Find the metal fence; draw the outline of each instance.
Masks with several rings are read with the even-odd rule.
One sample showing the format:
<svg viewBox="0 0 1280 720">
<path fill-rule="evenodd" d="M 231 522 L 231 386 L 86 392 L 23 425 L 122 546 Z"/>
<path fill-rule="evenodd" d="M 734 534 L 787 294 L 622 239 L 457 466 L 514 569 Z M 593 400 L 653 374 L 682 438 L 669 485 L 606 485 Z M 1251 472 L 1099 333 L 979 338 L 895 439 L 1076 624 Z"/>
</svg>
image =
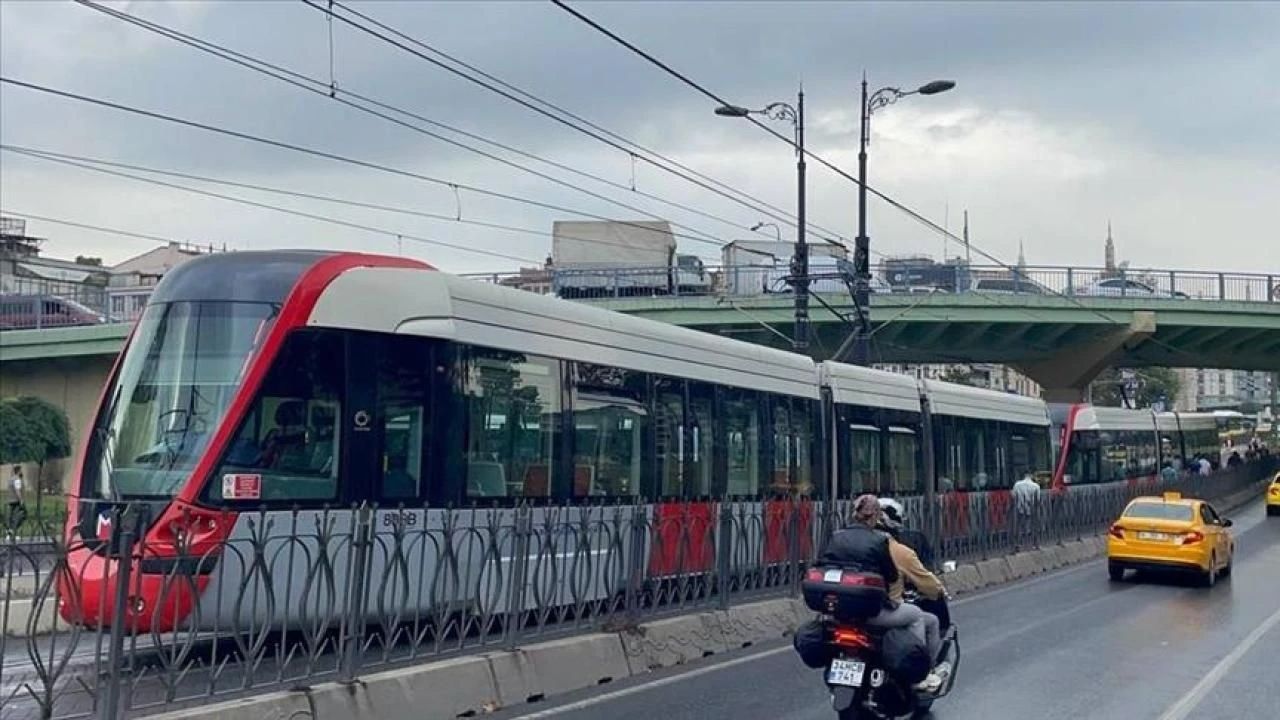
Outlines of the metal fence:
<svg viewBox="0 0 1280 720">
<path fill-rule="evenodd" d="M 1242 273 L 1129 268 L 1114 270 L 1052 266 L 1029 266 L 1012 270 L 1003 266 L 935 265 L 926 272 L 894 265 L 873 266 L 873 294 L 969 293 L 993 295 L 1105 297 L 1222 300 L 1246 302 L 1280 302 L 1280 273 Z M 481 273 L 467 276 L 478 280 L 573 298 L 682 296 L 721 296 L 752 297 L 789 294 L 794 278 L 784 262 L 780 265 L 708 266 L 698 270 L 670 268 L 632 268 Z M 6 290 L 0 297 L 0 330 L 27 329 L 135 321 L 148 291 L 135 288 L 117 290 L 83 286 L 67 291 L 66 284 L 18 277 L 22 284 Z M 812 266 L 808 277 L 812 291 L 821 293 L 847 293 L 847 287 L 834 265 Z"/>
<path fill-rule="evenodd" d="M 105 503 L 92 518 L 111 527 L 107 539 L 74 536 L 38 560 L 13 540 L 0 547 L 0 714 L 5 718 L 117 718 L 272 689 L 304 687 L 327 680 L 350 681 L 378 669 L 484 649 L 503 649 L 574 632 L 626 629 L 653 617 L 796 593 L 802 572 L 829 535 L 849 518 L 850 502 L 789 499 L 759 502 L 695 501 L 661 505 L 593 505 L 447 509 L 361 506 L 326 510 L 260 511 L 176 519 L 166 546 L 138 540 L 152 507 Z M 1021 507 L 1010 493 L 944 494 L 931 505 L 918 498 L 906 499 L 908 534 L 932 544 L 929 560 L 974 560 L 1101 532 L 1131 496 L 1152 488 L 1124 487 L 1045 492 Z M 1187 477 L 1162 488 L 1215 499 L 1249 487 L 1274 465 L 1257 462 L 1210 477 Z M 198 539 L 202 521 L 206 530 L 232 522 L 231 538 L 211 544 Z"/>
<path fill-rule="evenodd" d="M 1186 299 L 1252 302 L 1280 302 L 1280 273 L 1243 273 L 1154 269 L 1115 269 L 1055 266 L 1029 266 L 1012 269 L 995 265 L 933 265 L 922 269 L 892 265 L 872 266 L 872 292 L 882 294 L 964 293 L 997 295 L 1098 297 L 1144 299 Z M 746 297 L 790 294 L 795 277 L 784 263 L 779 265 L 706 266 L 699 275 L 672 268 L 565 269 L 530 273 L 483 273 L 467 275 L 475 279 L 544 293 L 555 292 L 565 297 L 586 298 L 720 295 Z M 812 266 L 808 275 L 811 292 L 847 294 L 847 285 L 835 266 Z"/>
</svg>

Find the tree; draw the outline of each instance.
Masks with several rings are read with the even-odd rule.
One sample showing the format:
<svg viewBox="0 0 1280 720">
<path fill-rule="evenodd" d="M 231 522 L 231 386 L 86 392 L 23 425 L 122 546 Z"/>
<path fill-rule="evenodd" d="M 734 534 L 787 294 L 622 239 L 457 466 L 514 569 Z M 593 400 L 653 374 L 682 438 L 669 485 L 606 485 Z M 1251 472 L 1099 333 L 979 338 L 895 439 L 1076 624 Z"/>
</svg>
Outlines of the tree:
<svg viewBox="0 0 1280 720">
<path fill-rule="evenodd" d="M 38 464 L 37 487 L 42 480 L 45 462 L 67 457 L 72 453 L 67 416 L 61 409 L 38 397 L 24 396 L 0 401 L 0 461 L 7 464 L 34 463 Z"/>
<path fill-rule="evenodd" d="M 1100 406 L 1149 408 L 1159 401 L 1167 408 L 1173 405 L 1180 389 L 1180 381 L 1175 371 L 1168 368 L 1149 368 L 1126 370 L 1115 368 L 1107 368 L 1091 384 L 1092 403 Z M 1132 393 L 1126 387 L 1126 377 L 1131 373 L 1132 379 L 1127 382 L 1131 385 L 1136 383 L 1137 391 Z M 1126 395 L 1128 400 L 1127 406 L 1125 402 Z"/>
<path fill-rule="evenodd" d="M 12 399 L 0 401 L 0 464 L 9 465 L 24 463 L 38 456 L 40 445 L 36 429 L 26 418 Z"/>
</svg>

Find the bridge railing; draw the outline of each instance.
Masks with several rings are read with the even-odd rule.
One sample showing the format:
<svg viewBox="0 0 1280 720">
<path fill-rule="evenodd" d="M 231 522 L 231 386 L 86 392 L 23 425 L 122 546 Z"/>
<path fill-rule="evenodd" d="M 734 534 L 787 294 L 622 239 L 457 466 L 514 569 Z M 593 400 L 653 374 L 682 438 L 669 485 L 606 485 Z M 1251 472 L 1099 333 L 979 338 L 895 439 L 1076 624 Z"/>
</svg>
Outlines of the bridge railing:
<svg viewBox="0 0 1280 720">
<path fill-rule="evenodd" d="M 1052 296 L 1218 300 L 1245 302 L 1280 302 L 1280 274 L 1122 268 L 1116 269 L 1058 266 L 1029 266 L 1012 269 L 997 265 L 923 266 L 884 264 L 872 267 L 871 292 L 878 294 L 967 293 L 978 295 Z M 792 294 L 796 278 L 786 265 L 707 266 L 700 270 L 641 267 L 547 270 L 536 273 L 482 273 L 466 275 L 478 280 L 572 298 L 707 296 L 765 297 Z M 811 266 L 808 277 L 811 292 L 848 294 L 843 275 L 832 265 Z"/>
<path fill-rule="evenodd" d="M 1011 269 L 1000 266 L 961 266 L 884 264 L 872 267 L 871 293 L 907 296 L 933 292 L 987 295 L 1052 296 L 1188 299 L 1280 303 L 1280 274 L 1121 268 L 1111 271 L 1101 268 L 1053 266 L 1033 266 Z M 785 263 L 774 265 L 706 266 L 700 269 L 642 267 L 551 270 L 466 274 L 473 279 L 574 299 L 685 296 L 776 297 L 792 294 L 795 279 Z M 39 281 L 24 279 L 24 284 L 0 294 L 0 330 L 35 329 L 114 323 L 135 322 L 149 291 L 137 288 L 116 291 L 98 288 L 67 293 L 65 283 L 42 286 Z M 811 292 L 845 294 L 849 291 L 834 264 L 812 265 L 808 276 Z"/>
<path fill-rule="evenodd" d="M 664 615 L 722 608 L 763 597 L 795 595 L 804 569 L 832 534 L 851 519 L 851 501 L 785 497 L 762 500 L 699 500 L 652 504 L 606 503 L 455 508 L 358 505 L 352 507 L 169 515 L 153 522 L 154 505 L 113 502 L 82 504 L 69 540 L 52 531 L 53 545 L 38 557 L 14 538 L 0 544 L 0 717 L 11 720 L 95 717 L 110 720 L 164 708 L 334 680 L 352 682 L 373 671 L 460 654 L 505 649 L 567 634 L 624 629 Z M 926 562 L 981 559 L 1103 532 L 1134 494 L 1170 489 L 1214 500 L 1253 486 L 1275 463 L 1258 461 L 1208 477 L 1187 477 L 1162 486 L 1081 487 L 1020 501 L 1008 492 L 943 493 L 933 505 L 907 497 L 905 541 L 919 545 Z M 208 540 L 217 528 L 230 531 L 227 540 Z"/>
</svg>

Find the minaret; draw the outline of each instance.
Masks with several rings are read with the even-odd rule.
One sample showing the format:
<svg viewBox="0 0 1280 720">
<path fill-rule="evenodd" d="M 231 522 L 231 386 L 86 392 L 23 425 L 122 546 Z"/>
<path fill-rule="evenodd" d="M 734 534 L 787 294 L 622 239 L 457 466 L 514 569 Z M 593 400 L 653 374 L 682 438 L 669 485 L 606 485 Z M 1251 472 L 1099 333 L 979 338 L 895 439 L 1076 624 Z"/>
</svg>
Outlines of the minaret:
<svg viewBox="0 0 1280 720">
<path fill-rule="evenodd" d="M 1108 273 L 1112 273 L 1116 271 L 1115 252 L 1115 247 L 1112 235 L 1111 221 L 1108 221 L 1108 229 L 1105 250 L 1105 267 Z"/>
<path fill-rule="evenodd" d="M 1020 239 L 1019 244 L 1019 254 L 1017 262 L 1017 266 L 1020 270 L 1026 268 L 1026 262 L 1023 243 L 1023 240 Z"/>
</svg>

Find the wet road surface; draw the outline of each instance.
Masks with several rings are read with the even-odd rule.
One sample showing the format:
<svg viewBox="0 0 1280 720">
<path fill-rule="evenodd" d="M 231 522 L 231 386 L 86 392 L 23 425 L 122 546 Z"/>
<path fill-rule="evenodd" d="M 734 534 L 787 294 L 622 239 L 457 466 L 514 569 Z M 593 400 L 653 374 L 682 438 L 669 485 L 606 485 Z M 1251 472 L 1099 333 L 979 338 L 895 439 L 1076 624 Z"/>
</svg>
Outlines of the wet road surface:
<svg viewBox="0 0 1280 720">
<path fill-rule="evenodd" d="M 955 692 L 938 703 L 930 717 L 940 720 L 989 720 L 1002 718 L 1164 720 L 1195 718 L 1263 720 L 1280 716 L 1280 541 L 1280 518 L 1266 519 L 1260 502 L 1233 514 L 1237 546 L 1233 574 L 1211 589 L 1195 587 L 1190 580 L 1170 576 L 1111 583 L 1101 560 L 959 601 L 952 610 L 961 632 L 963 657 Z M 668 671 L 501 712 L 494 719 L 619 720 L 709 720 L 830 720 L 833 716 L 819 672 L 802 667 L 787 643 L 736 652 L 712 663 Z"/>
</svg>

